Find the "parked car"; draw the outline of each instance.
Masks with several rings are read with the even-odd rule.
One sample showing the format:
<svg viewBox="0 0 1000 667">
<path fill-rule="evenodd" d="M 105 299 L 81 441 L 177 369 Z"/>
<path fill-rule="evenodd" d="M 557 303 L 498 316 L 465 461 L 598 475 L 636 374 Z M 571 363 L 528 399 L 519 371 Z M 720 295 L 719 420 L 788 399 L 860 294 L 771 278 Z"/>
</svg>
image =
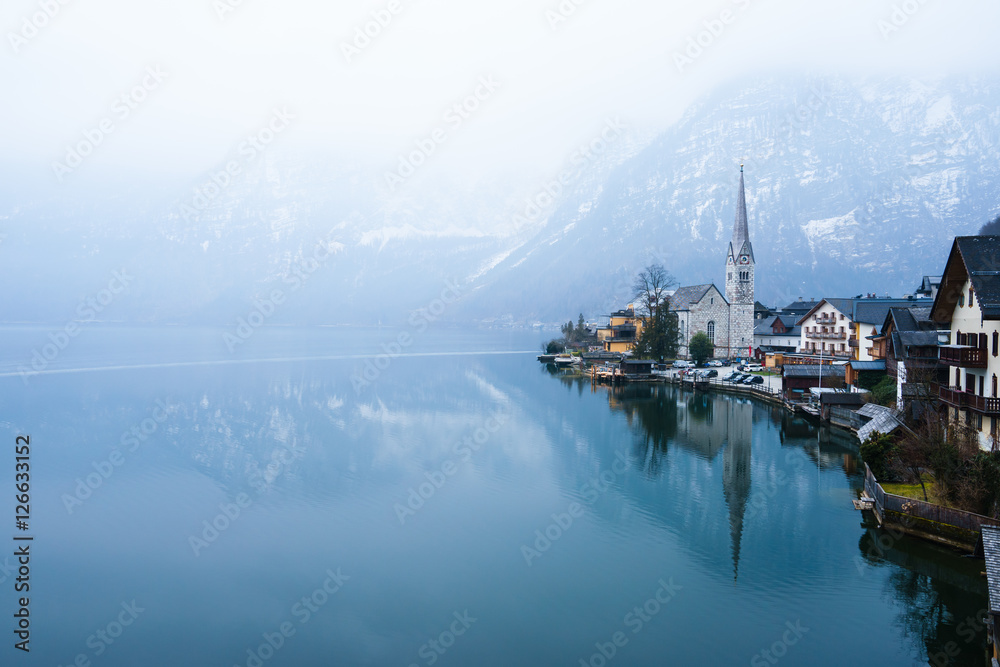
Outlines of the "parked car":
<svg viewBox="0 0 1000 667">
<path fill-rule="evenodd" d="M 703 376 L 707 378 L 711 378 L 718 377 L 719 374 L 717 370 L 713 369 L 708 369 L 710 370 L 703 371 Z"/>
<path fill-rule="evenodd" d="M 748 375 L 744 374 L 744 375 L 739 382 L 740 384 L 749 385 L 750 385 L 752 380 L 757 376 Z"/>
<path fill-rule="evenodd" d="M 735 371 L 725 378 L 723 378 L 727 381 L 732 382 L 739 382 L 745 375 L 737 371 Z"/>
<path fill-rule="evenodd" d="M 746 367 L 747 372 L 764 372 L 764 367 L 759 364 L 751 364 Z"/>
<path fill-rule="evenodd" d="M 714 361 L 709 361 L 706 365 L 710 367 L 722 367 L 722 362 L 718 360 L 712 360 Z"/>
<path fill-rule="evenodd" d="M 763 384 L 765 379 L 761 376 L 757 375 L 756 376 L 752 376 L 748 379 L 747 383 L 752 385 L 755 384 Z"/>
<path fill-rule="evenodd" d="M 682 360 L 677 360 L 672 363 L 674 368 L 682 369 L 687 368 L 691 365 L 689 362 Z"/>
</svg>

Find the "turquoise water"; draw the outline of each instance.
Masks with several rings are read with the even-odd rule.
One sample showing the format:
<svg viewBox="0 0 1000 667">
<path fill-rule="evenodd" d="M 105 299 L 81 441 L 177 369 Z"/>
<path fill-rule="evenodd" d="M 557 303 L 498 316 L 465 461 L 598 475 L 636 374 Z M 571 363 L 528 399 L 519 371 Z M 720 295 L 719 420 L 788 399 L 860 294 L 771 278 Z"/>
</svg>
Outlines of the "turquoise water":
<svg viewBox="0 0 1000 667">
<path fill-rule="evenodd" d="M 984 664 L 984 633 L 972 631 L 986 598 L 980 563 L 941 548 L 877 530 L 850 505 L 862 483 L 856 444 L 764 405 L 736 397 L 693 395 L 668 387 L 597 388 L 550 373 L 536 361 L 540 332 L 260 329 L 231 354 L 220 330 L 88 328 L 33 376 L 18 372 L 49 339 L 50 328 L 6 328 L 0 362 L 3 430 L 12 452 L 0 464 L 0 487 L 12 490 L 0 507 L 0 540 L 14 544 L 13 439 L 27 433 L 32 442 L 31 654 L 13 650 L 14 581 L 8 569 L 0 569 L 5 665 L 220 665 L 703 665 Z"/>
</svg>

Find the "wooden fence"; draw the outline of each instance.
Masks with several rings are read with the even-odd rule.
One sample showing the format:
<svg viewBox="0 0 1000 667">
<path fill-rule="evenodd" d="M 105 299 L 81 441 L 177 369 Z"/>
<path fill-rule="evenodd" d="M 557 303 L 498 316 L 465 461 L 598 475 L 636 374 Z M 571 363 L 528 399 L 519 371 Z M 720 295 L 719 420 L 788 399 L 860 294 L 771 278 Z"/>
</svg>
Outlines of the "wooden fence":
<svg viewBox="0 0 1000 667">
<path fill-rule="evenodd" d="M 978 535 L 983 525 L 1000 526 L 1000 519 L 993 518 L 929 503 L 919 500 L 887 493 L 882 489 L 866 463 L 865 492 L 875 501 L 875 508 L 883 519 L 891 512 L 963 530 Z"/>
</svg>

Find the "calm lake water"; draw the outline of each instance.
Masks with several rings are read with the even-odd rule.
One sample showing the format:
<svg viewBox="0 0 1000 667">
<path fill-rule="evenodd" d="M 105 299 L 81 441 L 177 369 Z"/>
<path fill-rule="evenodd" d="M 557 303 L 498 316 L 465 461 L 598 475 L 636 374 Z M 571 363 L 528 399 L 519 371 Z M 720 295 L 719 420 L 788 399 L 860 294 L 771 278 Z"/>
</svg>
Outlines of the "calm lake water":
<svg viewBox="0 0 1000 667">
<path fill-rule="evenodd" d="M 534 332 L 416 331 L 403 345 L 395 329 L 263 329 L 230 353 L 219 330 L 92 328 L 81 333 L 36 376 L 21 378 L 16 370 L 49 340 L 47 328 L 4 328 L 0 383 L 7 453 L 0 465 L 2 541 L 14 544 L 13 445 L 17 434 L 31 435 L 31 656 L 13 650 L 13 576 L 1 556 L 2 665 L 68 665 L 176 665 L 258 666 L 411 665 L 984 665 L 984 632 L 972 630 L 986 600 L 981 563 L 928 544 L 877 530 L 850 505 L 862 483 L 856 443 L 746 399 L 645 386 L 613 391 L 553 375 L 534 360 L 542 335 Z"/>
</svg>

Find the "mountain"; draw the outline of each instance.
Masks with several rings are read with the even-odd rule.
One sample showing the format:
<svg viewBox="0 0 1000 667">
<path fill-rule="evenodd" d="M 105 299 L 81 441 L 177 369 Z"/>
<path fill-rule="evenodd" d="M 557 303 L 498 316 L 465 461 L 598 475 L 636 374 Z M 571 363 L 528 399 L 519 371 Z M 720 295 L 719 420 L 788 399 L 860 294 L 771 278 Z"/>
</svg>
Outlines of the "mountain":
<svg viewBox="0 0 1000 667">
<path fill-rule="evenodd" d="M 579 311 L 604 314 L 628 301 L 630 280 L 647 262 L 660 261 L 682 284 L 723 283 L 725 249 L 732 232 L 740 163 L 745 163 L 750 229 L 757 261 L 756 284 L 758 299 L 770 304 L 784 304 L 798 297 L 847 296 L 866 292 L 912 293 L 922 275 L 940 273 L 953 235 L 971 234 L 1000 211 L 1000 86 L 996 79 L 850 81 L 834 77 L 792 81 L 768 80 L 717 92 L 691 109 L 679 123 L 615 169 L 600 183 L 577 189 L 560 203 L 540 232 L 494 268 L 480 298 L 496 311 L 545 320 L 566 319 Z"/>
<path fill-rule="evenodd" d="M 133 174 L 109 180 L 81 169 L 58 191 L 20 185 L 18 170 L 3 174 L 12 197 L 0 212 L 0 250 L 5 262 L 3 320 L 66 323 L 123 268 L 135 277 L 101 312 L 99 319 L 137 323 L 233 324 L 279 290 L 283 301 L 266 319 L 270 324 L 404 324 L 422 309 L 436 321 L 517 324 L 564 322 L 582 312 L 591 319 L 627 304 L 634 275 L 648 263 L 660 262 L 683 284 L 722 283 L 725 252 L 732 228 L 740 163 L 744 163 L 750 230 L 756 255 L 757 300 L 776 305 L 796 298 L 913 291 L 922 275 L 940 273 L 953 235 L 973 233 L 1000 212 L 1000 79 L 857 79 L 817 77 L 760 79 L 719 90 L 697 103 L 670 129 L 650 139 L 631 129 L 614 136 L 598 151 L 568 157 L 563 185 L 513 174 L 478 178 L 419 174 L 394 194 L 385 187 L 384 171 L 329 155 L 301 159 L 272 150 L 241 164 L 241 175 L 213 191 L 209 181 L 218 170 L 150 183 Z"/>
</svg>

